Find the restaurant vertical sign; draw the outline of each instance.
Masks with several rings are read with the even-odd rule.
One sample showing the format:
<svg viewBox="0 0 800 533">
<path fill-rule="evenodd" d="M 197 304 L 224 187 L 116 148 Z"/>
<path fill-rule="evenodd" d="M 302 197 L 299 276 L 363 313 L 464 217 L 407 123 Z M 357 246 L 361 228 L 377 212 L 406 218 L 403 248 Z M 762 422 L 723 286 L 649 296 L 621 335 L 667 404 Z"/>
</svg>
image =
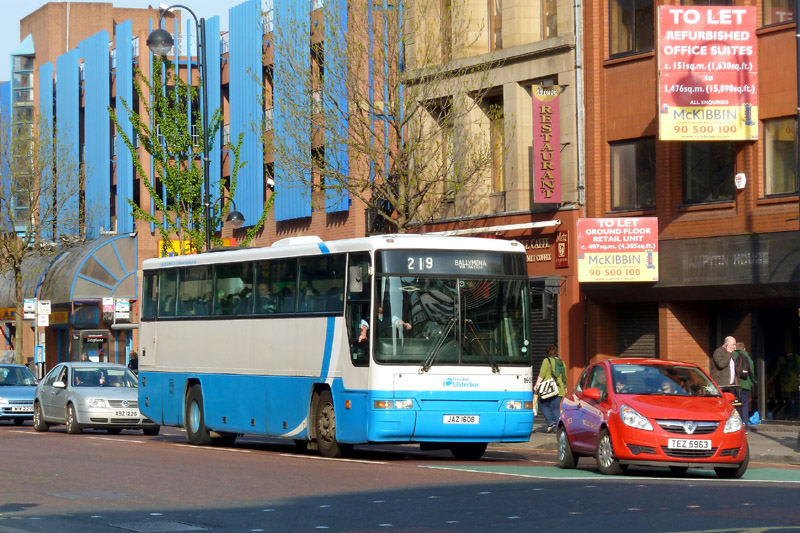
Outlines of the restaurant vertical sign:
<svg viewBox="0 0 800 533">
<path fill-rule="evenodd" d="M 758 106 L 756 12 L 756 6 L 659 6 L 659 136 L 661 140 L 698 141 L 731 140 L 756 140 L 758 136 Z"/>
<path fill-rule="evenodd" d="M 534 166 L 533 170 L 534 188 L 534 203 L 561 203 L 561 191 L 560 130 L 559 95 L 561 90 L 560 86 L 553 86 L 533 85 L 533 134 Z"/>
</svg>

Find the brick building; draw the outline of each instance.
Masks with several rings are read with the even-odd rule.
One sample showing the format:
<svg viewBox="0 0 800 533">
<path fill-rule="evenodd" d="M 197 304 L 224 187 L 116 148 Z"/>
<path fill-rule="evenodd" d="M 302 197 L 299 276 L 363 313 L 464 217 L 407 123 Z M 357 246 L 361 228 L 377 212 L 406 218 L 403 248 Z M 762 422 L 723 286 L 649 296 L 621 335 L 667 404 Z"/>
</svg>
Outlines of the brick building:
<svg viewBox="0 0 800 533">
<path fill-rule="evenodd" d="M 755 406 L 766 419 L 798 419 L 798 356 L 798 298 L 800 294 L 800 235 L 798 231 L 798 194 L 796 132 L 797 77 L 793 63 L 796 27 L 792 8 L 780 9 L 775 2 L 733 0 L 725 2 L 590 2 L 584 4 L 586 94 L 587 204 L 587 217 L 658 217 L 660 276 L 657 283 L 583 283 L 581 287 L 588 299 L 588 349 L 591 357 L 646 356 L 693 361 L 707 368 L 708 356 L 729 334 L 744 342 L 754 359 L 759 380 Z M 708 6 L 755 7 L 757 52 L 758 140 L 662 140 L 659 131 L 659 65 L 658 6 Z"/>
</svg>

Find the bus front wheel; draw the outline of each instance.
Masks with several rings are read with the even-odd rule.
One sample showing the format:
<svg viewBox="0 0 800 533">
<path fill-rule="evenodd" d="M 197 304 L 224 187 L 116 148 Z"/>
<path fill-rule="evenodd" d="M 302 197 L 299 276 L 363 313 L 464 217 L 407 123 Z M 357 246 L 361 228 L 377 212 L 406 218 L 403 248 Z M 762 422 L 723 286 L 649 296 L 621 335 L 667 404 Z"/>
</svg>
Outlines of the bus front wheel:
<svg viewBox="0 0 800 533">
<path fill-rule="evenodd" d="M 209 430 L 205 427 L 203 403 L 202 390 L 200 385 L 193 385 L 190 389 L 187 397 L 185 419 L 185 426 L 187 438 L 192 445 L 201 446 L 209 445 L 212 442 Z"/>
<path fill-rule="evenodd" d="M 339 443 L 336 438 L 336 424 L 334 407 L 331 392 L 327 390 L 321 393 L 318 400 L 316 418 L 316 439 L 319 451 L 323 457 L 334 458 L 342 457 L 348 454 L 352 449 L 352 445 Z"/>
</svg>

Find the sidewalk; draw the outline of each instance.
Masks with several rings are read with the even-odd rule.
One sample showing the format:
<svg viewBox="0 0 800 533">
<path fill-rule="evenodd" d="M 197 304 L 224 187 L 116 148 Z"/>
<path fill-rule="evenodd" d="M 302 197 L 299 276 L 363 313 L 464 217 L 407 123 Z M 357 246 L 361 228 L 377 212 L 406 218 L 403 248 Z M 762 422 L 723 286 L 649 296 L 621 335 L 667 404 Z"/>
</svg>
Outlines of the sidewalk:
<svg viewBox="0 0 800 533">
<path fill-rule="evenodd" d="M 748 437 L 748 443 L 750 447 L 750 463 L 770 463 L 792 465 L 800 465 L 800 452 L 798 445 L 800 426 L 771 424 L 761 424 L 754 426 L 750 426 Z M 499 446 L 552 451 L 557 450 L 555 434 L 549 434 L 542 432 L 545 424 L 537 418 L 534 431 L 529 442 L 523 443 L 503 444 Z"/>
</svg>

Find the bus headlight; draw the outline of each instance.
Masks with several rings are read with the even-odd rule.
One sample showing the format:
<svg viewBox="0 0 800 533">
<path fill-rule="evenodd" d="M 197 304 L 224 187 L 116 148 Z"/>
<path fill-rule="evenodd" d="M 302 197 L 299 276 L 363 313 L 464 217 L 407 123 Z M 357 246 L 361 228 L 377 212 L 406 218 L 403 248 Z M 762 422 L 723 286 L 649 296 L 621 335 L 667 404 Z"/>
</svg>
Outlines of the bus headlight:
<svg viewBox="0 0 800 533">
<path fill-rule="evenodd" d="M 374 409 L 413 409 L 413 400 L 409 399 L 405 399 L 403 400 L 374 400 Z"/>
<path fill-rule="evenodd" d="M 510 400 L 506 402 L 506 410 L 533 410 L 533 401 L 528 401 Z"/>
</svg>

